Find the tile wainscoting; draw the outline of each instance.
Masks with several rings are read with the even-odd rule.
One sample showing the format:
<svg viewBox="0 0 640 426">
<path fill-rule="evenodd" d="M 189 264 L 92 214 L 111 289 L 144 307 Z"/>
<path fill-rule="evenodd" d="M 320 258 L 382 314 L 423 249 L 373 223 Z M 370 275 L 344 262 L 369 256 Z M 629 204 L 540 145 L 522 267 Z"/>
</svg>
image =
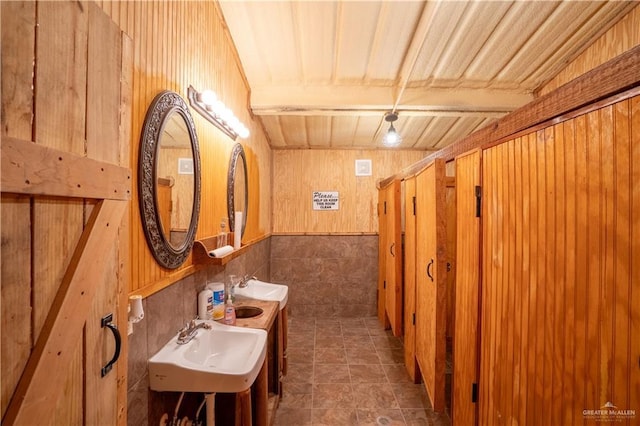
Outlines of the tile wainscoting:
<svg viewBox="0 0 640 426">
<path fill-rule="evenodd" d="M 324 318 L 322 317 L 348 318 L 376 316 L 376 308 L 378 264 L 378 235 L 317 235 L 294 236 L 280 235 L 271 237 L 271 282 L 289 285 L 289 313 L 291 317 Z"/>
</svg>

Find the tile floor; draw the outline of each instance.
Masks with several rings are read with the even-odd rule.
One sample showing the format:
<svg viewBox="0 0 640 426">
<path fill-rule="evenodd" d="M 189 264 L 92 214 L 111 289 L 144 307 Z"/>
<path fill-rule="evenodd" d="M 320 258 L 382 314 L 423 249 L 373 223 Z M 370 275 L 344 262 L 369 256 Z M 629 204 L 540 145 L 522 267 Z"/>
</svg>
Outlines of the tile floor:
<svg viewBox="0 0 640 426">
<path fill-rule="evenodd" d="M 402 341 L 383 329 L 375 317 L 348 319 L 299 319 L 290 317 L 288 345 L 288 373 L 284 380 L 284 392 L 276 415 L 275 426 L 329 425 L 333 426 L 348 425 L 423 425 L 446 426 L 451 425 L 448 416 L 432 412 L 423 384 L 412 384 L 404 366 Z"/>
</svg>

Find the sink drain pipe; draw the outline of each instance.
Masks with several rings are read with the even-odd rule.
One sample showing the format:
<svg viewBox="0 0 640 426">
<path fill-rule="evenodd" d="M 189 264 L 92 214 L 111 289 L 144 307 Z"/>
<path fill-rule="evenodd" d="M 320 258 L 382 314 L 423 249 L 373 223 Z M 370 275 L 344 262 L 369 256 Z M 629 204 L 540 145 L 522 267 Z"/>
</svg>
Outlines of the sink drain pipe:
<svg viewBox="0 0 640 426">
<path fill-rule="evenodd" d="M 175 408 L 174 415 L 172 421 L 171 426 L 179 426 L 178 416 L 178 412 L 183 399 L 185 393 L 183 392 L 182 392 L 179 398 Z"/>
<path fill-rule="evenodd" d="M 202 424 L 199 419 L 200 415 L 200 413 L 206 402 L 206 396 L 204 397 L 202 401 L 197 410 L 195 415 L 195 419 L 196 425 L 200 426 Z"/>
</svg>

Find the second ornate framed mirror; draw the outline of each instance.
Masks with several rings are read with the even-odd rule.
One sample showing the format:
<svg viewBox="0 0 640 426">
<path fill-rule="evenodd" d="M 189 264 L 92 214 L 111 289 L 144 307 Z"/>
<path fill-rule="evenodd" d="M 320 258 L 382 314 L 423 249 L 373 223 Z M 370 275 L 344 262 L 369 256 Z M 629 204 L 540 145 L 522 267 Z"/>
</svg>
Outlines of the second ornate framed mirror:
<svg viewBox="0 0 640 426">
<path fill-rule="evenodd" d="M 229 220 L 230 230 L 235 230 L 235 212 L 239 211 L 242 212 L 242 221 L 241 234 L 244 235 L 247 220 L 248 206 L 248 178 L 246 158 L 244 150 L 241 144 L 236 143 L 232 149 L 228 170 L 227 193 L 227 211 Z"/>
</svg>

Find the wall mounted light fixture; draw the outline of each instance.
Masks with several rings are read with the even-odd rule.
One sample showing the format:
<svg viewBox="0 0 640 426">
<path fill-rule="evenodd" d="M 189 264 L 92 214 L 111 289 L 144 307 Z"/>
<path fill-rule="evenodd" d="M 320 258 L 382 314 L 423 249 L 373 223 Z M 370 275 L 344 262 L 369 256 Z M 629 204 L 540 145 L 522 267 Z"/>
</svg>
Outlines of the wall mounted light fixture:
<svg viewBox="0 0 640 426">
<path fill-rule="evenodd" d="M 399 133 L 398 134 L 392 123 L 398 119 L 398 114 L 394 112 L 390 112 L 385 115 L 385 121 L 390 122 L 390 127 L 388 131 L 384 135 L 382 141 L 383 145 L 389 147 L 393 147 L 398 146 L 402 142 L 402 138 Z"/>
<path fill-rule="evenodd" d="M 188 87 L 188 98 L 191 106 L 206 119 L 213 124 L 232 139 L 235 140 L 238 136 L 244 139 L 248 138 L 250 133 L 247 127 L 234 115 L 232 111 L 219 100 L 214 92 L 210 90 L 206 90 L 202 92 L 198 92 L 191 86 Z"/>
</svg>

